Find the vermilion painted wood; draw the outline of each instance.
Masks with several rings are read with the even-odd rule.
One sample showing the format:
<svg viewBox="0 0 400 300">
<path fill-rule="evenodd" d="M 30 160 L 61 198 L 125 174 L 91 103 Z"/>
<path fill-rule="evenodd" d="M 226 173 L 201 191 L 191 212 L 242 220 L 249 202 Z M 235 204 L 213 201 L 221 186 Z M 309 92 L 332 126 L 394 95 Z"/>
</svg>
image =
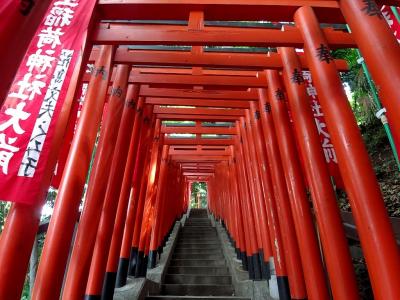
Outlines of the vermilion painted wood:
<svg viewBox="0 0 400 300">
<path fill-rule="evenodd" d="M 165 20 L 187 20 L 190 11 L 199 10 L 204 10 L 206 20 L 231 20 L 235 21 L 240 20 L 259 20 L 282 21 L 293 21 L 293 15 L 298 8 L 302 6 L 313 6 L 320 18 L 321 22 L 334 23 L 344 23 L 343 18 L 339 10 L 337 1 L 325 0 L 250 0 L 236 0 L 232 1 L 226 0 L 208 0 L 200 2 L 195 0 L 126 0 L 100 0 L 98 6 L 104 19 L 133 19 L 154 20 L 158 19 Z"/>
<path fill-rule="evenodd" d="M 241 142 L 240 146 L 243 148 L 243 160 L 246 168 L 245 170 L 248 181 L 250 196 L 254 212 L 256 230 L 258 247 L 258 252 L 263 252 L 266 260 L 270 258 L 272 250 L 271 249 L 270 236 L 268 230 L 268 220 L 266 214 L 265 206 L 263 202 L 263 197 L 261 192 L 260 183 L 257 171 L 255 153 L 251 149 L 250 145 L 253 141 L 249 138 L 247 129 L 249 125 L 246 121 L 245 117 L 240 117 L 240 125 L 237 129 Z"/>
<path fill-rule="evenodd" d="M 157 119 L 154 125 L 154 130 L 153 139 L 151 142 L 151 152 L 149 164 L 149 171 L 146 177 L 146 190 L 144 190 L 143 208 L 143 212 L 139 223 L 136 222 L 135 227 L 135 235 L 138 229 L 138 247 L 139 253 L 146 254 L 147 239 L 148 239 L 150 233 L 151 227 L 150 213 L 155 200 L 156 192 L 156 188 L 161 158 L 160 147 L 160 132 L 161 122 Z M 142 275 L 137 267 L 134 276 Z"/>
<path fill-rule="evenodd" d="M 285 30 L 275 29 L 242 28 L 224 27 L 206 27 L 202 30 L 190 31 L 184 26 L 166 25 L 141 25 L 108 23 L 101 23 L 95 30 L 92 36 L 92 40 L 93 44 L 120 45 L 183 45 L 202 46 L 206 45 L 211 46 L 248 46 L 263 47 L 267 46 L 274 47 L 290 47 L 303 48 L 303 41 L 299 31 L 295 28 Z M 329 29 L 323 29 L 324 32 L 327 37 L 329 45 L 333 48 L 354 48 L 356 45 L 350 34 L 342 31 L 336 31 Z"/>
<path fill-rule="evenodd" d="M 166 98 L 154 98 L 148 97 L 150 98 L 146 98 L 146 103 L 156 105 L 167 105 L 180 106 L 184 105 L 186 106 L 207 107 L 231 108 L 249 108 L 249 103 L 245 101 L 231 100 L 212 100 L 200 99 Z"/>
<path fill-rule="evenodd" d="M 143 120 L 143 99 L 140 98 L 137 105 L 137 112 L 135 116 L 134 126 L 132 131 L 128 159 L 125 168 L 123 181 L 120 193 L 119 192 L 118 208 L 115 226 L 114 224 L 112 239 L 110 249 L 108 256 L 107 267 L 106 272 L 111 273 L 116 273 L 118 269 L 118 260 L 122 242 L 125 222 L 128 224 L 127 216 L 130 212 L 131 208 L 134 211 L 136 199 L 130 197 L 132 185 L 132 179 L 135 169 L 140 163 L 136 164 L 136 159 L 139 152 L 140 140 L 142 134 L 140 132 L 142 128 Z M 128 223 L 133 223 L 130 219 Z M 149 114 L 150 110 L 148 110 Z"/>
<path fill-rule="evenodd" d="M 177 121 L 192 121 L 199 120 L 209 122 L 207 121 L 214 122 L 224 122 L 228 121 L 231 122 L 236 120 L 241 116 L 237 116 L 211 115 L 198 115 L 176 114 L 156 114 L 157 118 L 162 120 Z"/>
<path fill-rule="evenodd" d="M 130 67 L 125 65 L 119 65 L 119 80 L 115 82 L 114 88 L 120 87 L 122 91 L 121 95 L 115 95 L 110 97 L 107 109 L 107 115 L 102 127 L 94 161 L 88 185 L 84 208 L 81 215 L 72 251 L 62 295 L 63 299 L 82 298 L 84 295 L 86 283 L 92 257 L 92 252 L 95 244 L 97 232 L 107 187 L 107 182 L 109 178 L 108 173 L 111 172 L 111 163 L 114 156 L 114 148 L 117 138 L 126 99 L 126 97 L 133 98 L 138 97 L 138 87 L 131 86 L 127 87 L 127 80 Z"/>
<path fill-rule="evenodd" d="M 183 66 L 175 66 L 173 69 L 171 66 L 165 67 L 157 66 L 159 67 L 136 67 L 131 71 L 130 75 L 130 81 L 133 81 L 135 75 L 190 75 L 203 77 L 206 76 L 221 76 L 244 77 L 258 77 L 261 70 L 252 70 L 230 69 L 204 69 L 200 67 L 194 67 L 190 68 Z M 114 67 L 112 76 L 111 77 L 111 83 L 115 77 L 116 68 Z M 162 82 L 155 81 L 151 83 L 154 84 L 161 85 Z M 88 75 L 83 79 L 86 81 L 89 75 Z M 147 80 L 148 76 L 143 77 Z M 132 64 L 128 62 L 127 64 Z"/>
<path fill-rule="evenodd" d="M 204 167 L 196 166 L 198 167 L 190 166 L 186 166 L 185 164 L 181 164 L 181 167 L 183 171 L 191 172 L 200 171 L 214 171 L 215 169 L 215 167 Z"/>
<path fill-rule="evenodd" d="M 203 176 L 205 177 L 210 176 L 214 174 L 214 172 L 183 172 L 182 174 L 185 176 Z"/>
<path fill-rule="evenodd" d="M 246 120 L 249 142 L 250 140 L 249 147 L 252 152 L 252 156 L 255 162 L 253 165 L 255 169 L 258 173 L 260 186 L 263 196 L 263 204 L 266 214 L 268 222 L 267 230 L 269 230 L 270 242 L 272 246 L 270 255 L 274 257 L 274 263 L 276 270 L 276 276 L 287 276 L 286 262 L 282 240 L 280 227 L 276 204 L 270 174 L 267 170 L 267 163 L 265 158 L 261 135 L 260 132 L 260 113 L 257 114 L 254 103 L 253 102 L 250 111 L 246 110 Z M 268 257 L 263 258 L 268 262 Z"/>
<path fill-rule="evenodd" d="M 187 176 L 185 177 L 189 180 L 196 181 L 208 181 L 210 177 L 208 176 Z"/>
<path fill-rule="evenodd" d="M 228 156 L 214 155 L 206 156 L 202 156 L 200 157 L 196 155 L 171 155 L 171 159 L 178 162 L 191 161 L 203 161 L 210 162 L 217 161 L 215 162 L 221 161 L 225 161 L 230 159 L 230 157 Z"/>
<path fill-rule="evenodd" d="M 70 119 L 72 103 L 76 100 L 80 91 L 78 87 L 84 71 L 83 66 L 85 66 L 90 50 L 89 46 L 85 46 L 84 52 L 77 62 L 76 66 L 74 70 L 64 103 L 55 130 L 55 135 L 52 142 L 49 156 L 40 189 L 41 189 L 37 203 L 31 206 L 15 203 L 12 205 L 7 217 L 1 236 L 0 249 L 0 269 L 2 279 L 0 282 L 0 299 L 20 299 L 26 276 L 27 267 L 32 250 L 32 248 L 39 224 L 42 207 L 46 198 L 48 191 L 48 187 L 54 174 L 54 168 L 60 155 L 60 151 Z M 19 237 L 23 239 L 23 244 L 19 238 L 15 237 Z M 13 286 L 12 290 L 9 286 Z"/>
<path fill-rule="evenodd" d="M 199 150 L 201 151 L 181 150 L 170 150 L 169 154 L 172 155 L 189 155 L 193 156 L 197 155 L 201 157 L 202 156 L 228 156 L 232 155 L 228 152 L 224 151 L 205 151 Z"/>
<path fill-rule="evenodd" d="M 145 198 L 144 208 L 142 221 L 141 226 L 140 238 L 139 247 L 139 253 L 142 252 L 147 256 L 148 255 L 151 232 L 152 228 L 152 224 L 154 221 L 151 217 L 152 211 L 155 204 L 156 197 L 157 191 L 158 180 L 160 169 L 161 158 L 160 147 L 162 140 L 160 133 L 161 123 L 159 120 L 156 120 L 155 125 L 155 130 L 153 139 L 152 144 L 151 154 L 149 175 L 147 177 L 147 186 Z"/>
<path fill-rule="evenodd" d="M 240 146 L 239 138 L 236 135 L 235 140 L 235 155 L 236 179 L 236 183 L 239 188 L 240 197 L 241 201 L 241 208 L 243 215 L 245 225 L 246 243 L 246 250 L 247 258 L 257 253 L 259 248 L 257 241 L 254 217 L 254 213 L 250 202 L 250 198 L 248 186 L 248 180 L 245 171 L 245 167 L 243 159 L 243 152 Z M 239 126 L 239 121 L 237 121 L 235 125 Z"/>
<path fill-rule="evenodd" d="M 125 261 L 129 260 L 135 225 L 135 221 L 139 209 L 142 209 L 140 205 L 140 193 L 143 187 L 147 170 L 147 164 L 149 153 L 150 142 L 152 135 L 152 124 L 147 120 L 152 119 L 151 114 L 152 108 L 149 106 L 145 106 L 143 113 L 139 146 L 135 160 L 135 168 L 131 180 L 130 186 L 133 190 L 130 194 L 130 203 L 127 214 L 121 245 L 118 254 L 120 261 Z M 121 287 L 122 283 L 126 281 L 128 271 L 119 265 L 117 274 L 116 287 Z M 108 260 L 112 259 L 110 256 Z"/>
<path fill-rule="evenodd" d="M 178 66 L 174 68 L 170 67 L 167 68 L 163 67 L 150 67 L 146 66 L 141 68 L 137 67 L 133 70 L 132 74 L 154 74 L 177 75 L 198 75 L 196 76 L 203 75 L 214 75 L 223 76 L 221 75 L 230 76 L 248 76 L 252 77 L 257 76 L 258 70 L 252 70 L 230 69 L 207 69 L 200 67 L 194 67 L 190 68 L 182 66 Z M 199 46 L 193 46 L 193 48 L 202 48 Z"/>
<path fill-rule="evenodd" d="M 385 18 L 380 16 L 369 16 L 365 11 L 365 1 L 356 0 L 340 1 L 342 11 L 352 31 L 352 33 L 358 45 L 379 92 L 379 96 L 383 105 L 387 110 L 387 114 L 388 120 L 398 152 L 400 153 L 400 92 L 399 88 L 400 76 L 400 48 L 399 43 L 388 24 Z M 400 2 L 398 0 L 395 6 L 400 6 Z"/>
<path fill-rule="evenodd" d="M 328 290 L 326 284 L 318 242 L 310 206 L 307 196 L 304 178 L 290 122 L 286 104 L 284 99 L 277 95 L 277 90 L 284 90 L 278 71 L 268 70 L 267 75 L 268 83 L 270 87 L 268 91 L 274 125 L 278 139 L 279 151 L 281 155 L 287 188 L 291 199 L 292 210 L 296 228 L 297 237 L 299 244 L 308 296 L 311 299 L 328 299 Z"/>
<path fill-rule="evenodd" d="M 152 66 L 158 66 L 162 65 L 173 66 L 184 66 L 209 68 L 212 67 L 245 69 L 247 70 L 282 69 L 281 59 L 277 53 L 269 53 L 269 55 L 254 53 L 204 52 L 201 54 L 196 54 L 184 51 L 171 51 L 149 50 L 130 50 L 126 48 L 118 48 L 113 59 L 116 64 L 128 64 Z M 338 59 L 334 61 L 339 71 L 344 71 L 348 70 L 347 62 L 343 60 Z M 308 65 L 304 55 L 299 56 L 303 69 L 308 69 Z M 94 62 L 98 55 L 98 49 L 93 49 L 89 60 Z M 205 74 L 214 70 L 203 70 L 204 75 Z M 191 72 L 191 70 L 183 69 L 187 72 Z"/>
<path fill-rule="evenodd" d="M 359 299 L 357 284 L 350 253 L 337 202 L 336 197 L 332 184 L 327 163 L 321 145 L 320 137 L 315 123 L 313 110 L 310 105 L 310 99 L 308 95 L 305 83 L 296 83 L 291 80 L 295 69 L 300 69 L 295 49 L 291 48 L 280 48 L 279 51 L 281 53 L 284 65 L 283 76 L 287 93 L 292 118 L 300 154 L 303 158 L 302 160 L 305 173 L 309 183 L 315 215 L 317 222 L 328 275 L 333 294 L 339 299 L 344 298 L 349 300 L 354 299 Z"/>
<path fill-rule="evenodd" d="M 218 150 L 229 151 L 229 149 L 225 146 L 209 146 L 205 145 L 203 146 L 171 146 L 170 149 L 175 150 Z"/>
<path fill-rule="evenodd" d="M 162 126 L 161 133 L 171 134 L 175 133 L 176 134 L 214 134 L 231 135 L 236 134 L 235 128 L 221 127 L 170 127 Z"/>
<path fill-rule="evenodd" d="M 210 163 L 206 164 L 208 163 L 195 162 L 197 163 L 182 163 L 181 165 L 181 169 L 184 170 L 196 169 L 196 170 L 200 169 L 201 170 L 214 170 L 215 168 L 215 164 Z"/>
<path fill-rule="evenodd" d="M 152 84 L 156 85 L 169 86 L 173 87 L 178 85 L 183 87 L 188 85 L 193 86 L 197 85 L 204 86 L 217 86 L 232 87 L 255 88 L 265 86 L 265 75 L 262 73 L 256 77 L 256 73 L 252 76 L 237 76 L 221 75 L 224 74 L 231 74 L 235 71 L 230 72 L 225 72 L 220 75 L 186 75 L 178 74 L 180 75 L 158 74 L 145 74 L 132 72 L 129 78 L 129 83 L 144 84 Z M 86 74 L 84 77 L 84 82 L 88 82 L 90 78 L 90 74 Z M 110 81 L 113 82 L 113 77 Z"/>
<path fill-rule="evenodd" d="M 156 88 L 152 88 L 148 86 L 143 85 L 140 92 L 140 96 L 147 97 L 153 97 L 176 98 L 186 98 L 205 99 L 212 100 L 210 99 L 231 100 L 258 100 L 257 90 L 253 89 L 245 90 L 241 91 L 231 90 L 220 90 L 198 89 L 178 89 Z"/>
<path fill-rule="evenodd" d="M 268 99 L 266 89 L 260 89 L 259 109 L 262 123 L 266 153 L 268 157 L 268 167 L 272 180 L 275 199 L 277 202 L 277 210 L 279 217 L 282 236 L 285 251 L 285 255 L 291 294 L 294 299 L 303 299 L 307 297 L 298 243 L 290 200 L 285 180 L 282 161 L 278 146 L 278 139 L 272 117 L 270 103 Z"/>
<path fill-rule="evenodd" d="M 162 214 L 164 214 L 164 208 L 169 206 L 165 205 L 166 200 L 162 198 L 163 191 L 166 189 L 165 183 L 166 185 L 166 179 L 168 168 L 168 158 L 169 146 L 165 144 L 162 148 L 161 160 L 160 165 L 160 172 L 158 181 L 158 185 L 156 194 L 155 207 L 154 211 L 151 217 L 154 220 L 152 225 L 150 245 L 150 251 L 157 251 L 158 247 L 160 246 L 158 236 L 159 238 L 159 233 L 162 222 Z"/>
<path fill-rule="evenodd" d="M 183 173 L 181 174 L 184 174 L 188 176 L 206 176 L 215 174 L 215 171 L 213 170 L 183 170 Z"/>
<path fill-rule="evenodd" d="M 55 218 L 52 218 L 47 235 L 48 239 L 44 247 L 37 275 L 33 292 L 32 299 L 58 299 L 62 284 L 64 272 L 60 271 L 60 269 L 64 270 L 68 257 L 70 242 L 72 238 L 75 222 L 89 164 L 103 110 L 103 104 L 105 100 L 108 83 L 108 77 L 104 80 L 102 76 L 96 76 L 89 85 L 85 103 L 77 129 L 76 135 L 72 143 L 71 149 L 60 186 L 54 211 Z M 108 75 L 112 65 L 112 47 L 105 46 L 102 48 L 103 53 L 96 65 L 97 68 L 104 67 Z"/>
<path fill-rule="evenodd" d="M 120 170 L 124 168 L 127 162 L 127 157 L 130 145 L 131 135 L 133 129 L 135 117 L 137 111 L 136 107 L 138 99 L 139 86 L 135 85 L 136 89 L 136 95 L 127 95 L 127 99 L 124 103 L 124 110 L 121 118 L 121 122 L 115 146 L 114 154 L 107 183 L 107 189 L 104 197 L 104 201 L 101 213 L 101 218 L 98 227 L 95 245 L 92 254 L 89 275 L 86 287 L 85 295 L 92 295 L 101 296 L 102 289 L 110 246 L 117 212 L 119 197 L 123 180 L 124 173 Z"/>
<path fill-rule="evenodd" d="M 204 139 L 198 138 L 194 139 L 178 138 L 168 138 L 168 137 L 164 139 L 164 144 L 171 145 L 222 145 L 233 145 L 234 141 L 231 139 Z"/>
<path fill-rule="evenodd" d="M 307 58 L 312 66 L 311 71 L 320 99 L 321 104 L 336 152 L 341 173 L 349 199 L 355 221 L 368 268 L 374 293 L 375 299 L 400 299 L 400 286 L 397 279 L 400 262 L 399 250 L 392 230 L 379 185 L 361 134 L 345 93 L 338 73 L 334 66 L 318 59 L 317 50 L 320 45 L 326 43 L 323 33 L 319 30 L 318 21 L 313 11 L 309 8 L 302 8 L 297 12 L 295 17 L 305 41 Z M 359 1 L 351 1 L 352 6 L 356 8 L 360 5 Z"/>
<path fill-rule="evenodd" d="M 244 110 L 240 109 L 223 109 L 201 108 L 177 108 L 163 107 L 155 105 L 154 108 L 153 112 L 156 114 L 183 114 L 188 116 L 191 115 L 204 115 L 209 116 L 207 115 L 213 116 L 211 115 L 218 116 L 233 116 L 237 117 L 245 115 L 244 114 Z"/>
</svg>

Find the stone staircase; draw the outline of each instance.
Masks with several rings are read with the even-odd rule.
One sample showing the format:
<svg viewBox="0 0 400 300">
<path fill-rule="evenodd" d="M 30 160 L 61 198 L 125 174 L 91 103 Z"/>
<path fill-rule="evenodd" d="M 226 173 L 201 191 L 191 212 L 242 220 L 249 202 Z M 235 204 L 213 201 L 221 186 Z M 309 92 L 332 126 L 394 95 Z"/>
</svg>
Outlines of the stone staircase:
<svg viewBox="0 0 400 300">
<path fill-rule="evenodd" d="M 212 227 L 211 222 L 207 215 L 207 210 L 203 209 L 192 209 L 188 218 L 178 237 L 178 239 L 162 288 L 161 295 L 147 297 L 148 300 L 171 300 L 176 299 L 197 300 L 201 299 L 238 300 L 250 300 L 247 298 L 235 297 L 231 277 L 222 252 L 222 248 L 215 229 Z"/>
</svg>

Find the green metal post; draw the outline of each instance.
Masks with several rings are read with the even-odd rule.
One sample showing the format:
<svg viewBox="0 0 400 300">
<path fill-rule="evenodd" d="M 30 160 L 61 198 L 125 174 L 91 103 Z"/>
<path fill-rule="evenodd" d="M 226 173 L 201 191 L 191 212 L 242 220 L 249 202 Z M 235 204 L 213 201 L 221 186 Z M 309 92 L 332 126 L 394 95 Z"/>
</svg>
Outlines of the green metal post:
<svg viewBox="0 0 400 300">
<path fill-rule="evenodd" d="M 361 65 L 372 93 L 373 100 L 378 110 L 377 117 L 381 120 L 383 125 L 391 147 L 394 156 L 397 164 L 398 169 L 400 172 L 400 162 L 399 157 L 393 138 L 390 127 L 385 116 L 382 105 L 379 98 L 377 90 L 369 72 L 368 68 L 360 51 L 357 48 L 356 50 L 359 58 L 357 62 Z M 351 31 L 348 25 L 347 27 L 350 33 Z M 397 15 L 398 17 L 398 12 Z"/>
<path fill-rule="evenodd" d="M 398 11 L 397 7 L 393 6 L 391 6 L 391 9 L 396 18 L 399 23 L 400 23 L 400 15 Z"/>
</svg>

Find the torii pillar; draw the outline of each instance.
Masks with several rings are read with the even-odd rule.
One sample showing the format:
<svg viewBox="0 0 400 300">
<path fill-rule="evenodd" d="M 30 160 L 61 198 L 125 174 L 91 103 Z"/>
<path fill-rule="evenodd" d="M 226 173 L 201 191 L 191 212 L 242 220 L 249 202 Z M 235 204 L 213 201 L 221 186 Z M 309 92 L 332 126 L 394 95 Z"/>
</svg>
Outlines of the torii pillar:
<svg viewBox="0 0 400 300">
<path fill-rule="evenodd" d="M 399 85 L 400 81 L 400 46 L 392 31 L 381 12 L 380 7 L 376 4 L 375 0 L 340 0 L 340 6 L 343 14 L 352 31 L 352 35 L 356 42 L 363 56 L 375 82 L 381 100 L 387 111 L 387 115 L 394 139 L 397 150 L 400 151 L 400 89 Z"/>
<path fill-rule="evenodd" d="M 337 155 L 339 166 L 349 198 L 369 272 L 375 298 L 381 300 L 400 299 L 400 286 L 398 282 L 398 271 L 400 267 L 400 258 L 398 248 L 383 200 L 381 192 L 364 143 L 335 66 L 326 39 L 315 14 L 311 7 L 302 7 L 295 13 L 295 21 L 304 39 L 306 57 L 315 82 L 327 123 Z"/>
</svg>

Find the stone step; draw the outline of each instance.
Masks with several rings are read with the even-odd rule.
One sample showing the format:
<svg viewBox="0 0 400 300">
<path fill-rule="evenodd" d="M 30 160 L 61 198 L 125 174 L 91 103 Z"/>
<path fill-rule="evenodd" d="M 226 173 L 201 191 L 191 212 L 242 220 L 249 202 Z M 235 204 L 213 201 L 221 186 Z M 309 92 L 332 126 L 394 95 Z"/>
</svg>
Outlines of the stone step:
<svg viewBox="0 0 400 300">
<path fill-rule="evenodd" d="M 193 231 L 183 230 L 180 235 L 180 237 L 191 237 L 189 236 L 196 237 L 217 237 L 217 233 L 214 231 Z"/>
<path fill-rule="evenodd" d="M 215 247 L 217 248 L 205 248 L 201 247 L 197 248 L 190 248 L 178 247 L 174 249 L 174 254 L 185 254 L 189 255 L 206 254 L 222 254 L 222 249 Z"/>
<path fill-rule="evenodd" d="M 211 237 L 205 237 L 201 238 L 196 238 L 178 239 L 177 243 L 180 244 L 188 244 L 195 243 L 212 244 L 216 244 L 220 245 L 219 239 Z"/>
<path fill-rule="evenodd" d="M 181 243 L 177 244 L 177 247 L 188 248 L 192 247 L 194 245 L 197 247 L 195 248 L 199 248 L 211 246 L 220 246 L 220 243 L 218 242 L 210 242 L 196 241 L 192 241 L 194 242 L 185 243 Z"/>
<path fill-rule="evenodd" d="M 171 267 L 176 266 L 190 266 L 209 267 L 225 267 L 225 262 L 224 260 L 220 260 L 216 261 L 217 260 L 197 259 L 171 259 L 170 264 Z"/>
<path fill-rule="evenodd" d="M 179 254 L 173 254 L 172 258 L 175 259 L 185 259 L 190 258 L 203 259 L 216 260 L 220 260 L 224 259 L 224 257 L 222 253 L 214 254 L 201 254 L 203 253 L 195 254 L 186 255 L 188 254 L 183 254 L 177 253 Z"/>
<path fill-rule="evenodd" d="M 220 243 L 220 240 L 215 236 L 194 236 L 190 237 L 182 237 L 178 238 L 177 242 L 184 243 L 198 242 L 209 243 Z"/>
<path fill-rule="evenodd" d="M 194 224 L 187 226 L 186 227 L 186 223 L 184 227 L 183 225 L 183 229 L 188 228 L 192 230 L 197 229 L 212 229 L 216 230 L 215 229 L 210 223 L 209 225 L 203 224 Z"/>
<path fill-rule="evenodd" d="M 207 285 L 229 285 L 233 282 L 231 276 L 221 276 L 199 275 L 190 275 L 184 274 L 186 275 L 176 274 L 167 274 L 165 278 L 165 283 L 168 284 L 183 284 L 200 285 L 198 284 Z"/>
<path fill-rule="evenodd" d="M 216 233 L 216 230 L 214 228 L 210 227 L 201 227 L 203 228 L 195 227 L 183 227 L 182 229 L 182 233 L 189 234 L 187 233 L 194 234 L 212 234 Z"/>
<path fill-rule="evenodd" d="M 214 229 L 210 227 L 210 228 L 206 230 L 200 229 L 202 230 L 194 229 L 197 227 L 193 227 L 193 229 L 189 227 L 185 227 L 182 229 L 182 233 L 185 234 L 200 234 L 198 235 L 210 234 L 210 235 L 215 233 L 216 236 L 216 232 L 215 229 Z"/>
<path fill-rule="evenodd" d="M 233 289 L 231 285 L 203 285 L 181 284 L 163 284 L 161 289 L 163 294 L 170 295 L 184 295 L 207 296 L 231 296 L 234 294 Z"/>
<path fill-rule="evenodd" d="M 170 266 L 168 269 L 168 273 L 171 274 L 181 274 L 202 275 L 229 275 L 229 272 L 227 266 L 219 267 L 195 266 Z"/>
<path fill-rule="evenodd" d="M 182 239 L 182 238 L 186 239 L 195 238 L 208 238 L 206 237 L 217 239 L 217 233 L 211 232 L 184 232 L 180 234 L 178 239 Z"/>
<path fill-rule="evenodd" d="M 252 300 L 249 298 L 238 297 L 230 296 L 182 296 L 172 295 L 174 296 L 166 295 L 162 295 L 158 296 L 147 296 L 146 299 L 149 300 Z"/>
<path fill-rule="evenodd" d="M 183 232 L 185 233 L 181 233 L 179 237 L 180 241 L 182 239 L 194 239 L 207 238 L 218 239 L 217 237 L 217 233 L 212 232 L 208 233 L 199 233 L 187 232 Z"/>
<path fill-rule="evenodd" d="M 208 233 L 204 232 L 186 232 L 181 234 L 180 235 L 178 239 L 179 240 L 184 240 L 189 239 L 187 240 L 196 239 L 210 239 L 219 240 L 217 234 L 212 232 Z"/>
<path fill-rule="evenodd" d="M 184 240 L 177 242 L 176 247 L 179 248 L 192 248 L 190 249 L 197 248 L 210 249 L 212 248 L 217 249 L 221 249 L 221 245 L 220 241 L 206 240 L 193 240 L 191 241 Z"/>
<path fill-rule="evenodd" d="M 209 249 L 220 249 L 220 247 L 221 247 L 219 243 L 208 243 L 194 242 L 192 243 L 180 243 L 176 245 L 177 248 L 181 248 L 194 249 L 198 248 Z"/>
</svg>

